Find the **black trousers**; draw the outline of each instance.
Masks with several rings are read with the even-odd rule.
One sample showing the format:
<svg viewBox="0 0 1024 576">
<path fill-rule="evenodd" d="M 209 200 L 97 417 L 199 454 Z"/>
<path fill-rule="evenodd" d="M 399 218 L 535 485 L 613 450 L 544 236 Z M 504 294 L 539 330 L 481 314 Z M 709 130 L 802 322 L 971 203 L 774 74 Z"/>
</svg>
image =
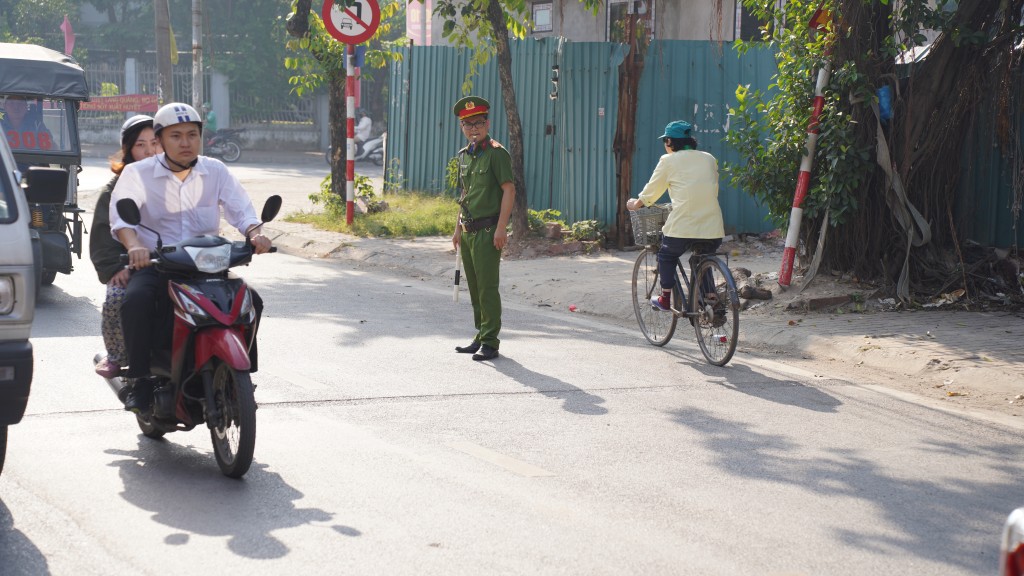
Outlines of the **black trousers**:
<svg viewBox="0 0 1024 576">
<path fill-rule="evenodd" d="M 170 348 L 173 328 L 173 311 L 167 287 L 169 277 L 156 271 L 152 266 L 133 272 L 127 287 L 121 310 L 122 325 L 128 361 L 127 378 L 143 378 L 151 375 L 151 354 L 155 349 Z M 256 291 L 250 287 L 256 318 L 249 341 L 250 373 L 258 370 L 258 358 L 256 336 L 264 305 L 262 299 Z"/>
</svg>

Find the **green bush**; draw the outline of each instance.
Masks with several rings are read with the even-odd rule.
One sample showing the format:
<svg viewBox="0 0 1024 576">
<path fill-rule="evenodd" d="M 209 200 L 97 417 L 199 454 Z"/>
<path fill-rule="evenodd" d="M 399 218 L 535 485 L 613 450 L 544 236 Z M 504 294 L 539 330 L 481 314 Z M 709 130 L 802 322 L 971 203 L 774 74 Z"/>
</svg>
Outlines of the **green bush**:
<svg viewBox="0 0 1024 576">
<path fill-rule="evenodd" d="M 545 231 L 545 224 L 549 222 L 557 223 L 566 229 L 566 223 L 562 219 L 562 215 L 560 211 L 553 209 L 543 209 L 538 211 L 530 209 L 528 212 L 528 225 L 531 233 L 543 235 Z"/>
<path fill-rule="evenodd" d="M 603 232 L 599 223 L 595 220 L 582 220 L 574 223 L 571 228 L 570 237 L 575 240 L 582 241 L 593 241 L 598 240 L 603 236 Z"/>
</svg>

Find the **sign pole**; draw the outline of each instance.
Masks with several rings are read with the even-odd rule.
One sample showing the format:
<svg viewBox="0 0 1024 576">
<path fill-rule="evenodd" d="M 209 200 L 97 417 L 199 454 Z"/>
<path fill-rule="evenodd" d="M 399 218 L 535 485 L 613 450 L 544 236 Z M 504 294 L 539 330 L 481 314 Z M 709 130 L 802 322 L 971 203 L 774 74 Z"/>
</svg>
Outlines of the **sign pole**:
<svg viewBox="0 0 1024 576">
<path fill-rule="evenodd" d="M 354 202 L 355 142 L 354 144 L 355 90 L 356 76 L 354 62 L 356 45 L 369 40 L 377 30 L 380 24 L 380 11 L 378 0 L 351 0 L 343 5 L 338 5 L 336 0 L 323 0 L 321 15 L 326 30 L 333 38 L 346 45 L 346 83 L 345 90 L 347 117 L 346 126 L 346 224 L 351 225 L 353 221 Z"/>
<path fill-rule="evenodd" d="M 347 114 L 346 127 L 347 140 L 346 169 L 346 224 L 351 225 L 353 221 L 354 201 L 354 173 L 355 159 L 354 125 L 355 107 L 354 97 L 355 91 L 355 81 L 354 62 L 355 44 L 348 44 L 346 52 L 346 85 L 345 89 Z"/>
</svg>

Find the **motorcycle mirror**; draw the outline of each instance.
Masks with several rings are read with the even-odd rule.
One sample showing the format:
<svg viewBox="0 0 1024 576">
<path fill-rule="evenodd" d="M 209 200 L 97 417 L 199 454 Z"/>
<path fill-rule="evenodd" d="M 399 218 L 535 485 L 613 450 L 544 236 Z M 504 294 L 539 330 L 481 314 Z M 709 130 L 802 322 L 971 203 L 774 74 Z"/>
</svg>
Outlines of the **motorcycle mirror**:
<svg viewBox="0 0 1024 576">
<path fill-rule="evenodd" d="M 261 220 L 264 222 L 270 222 L 276 217 L 282 205 L 282 198 L 278 195 L 271 195 L 266 201 L 261 216 Z"/>
<path fill-rule="evenodd" d="M 126 198 L 119 200 L 116 204 L 117 214 L 128 224 L 135 226 L 139 225 L 141 221 L 141 215 L 137 204 L 131 199 Z"/>
</svg>

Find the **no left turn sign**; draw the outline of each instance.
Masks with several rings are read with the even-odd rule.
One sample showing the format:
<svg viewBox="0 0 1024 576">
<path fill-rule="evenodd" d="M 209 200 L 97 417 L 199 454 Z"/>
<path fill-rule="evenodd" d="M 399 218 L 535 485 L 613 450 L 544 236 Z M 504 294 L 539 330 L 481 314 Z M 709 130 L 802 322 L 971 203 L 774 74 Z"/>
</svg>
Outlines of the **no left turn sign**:
<svg viewBox="0 0 1024 576">
<path fill-rule="evenodd" d="M 380 24 L 380 9 L 377 0 L 355 0 L 351 6 L 336 4 L 334 0 L 324 0 L 322 11 L 322 19 L 326 29 L 330 35 L 341 42 L 348 44 L 358 44 L 364 42 L 373 36 Z"/>
</svg>

